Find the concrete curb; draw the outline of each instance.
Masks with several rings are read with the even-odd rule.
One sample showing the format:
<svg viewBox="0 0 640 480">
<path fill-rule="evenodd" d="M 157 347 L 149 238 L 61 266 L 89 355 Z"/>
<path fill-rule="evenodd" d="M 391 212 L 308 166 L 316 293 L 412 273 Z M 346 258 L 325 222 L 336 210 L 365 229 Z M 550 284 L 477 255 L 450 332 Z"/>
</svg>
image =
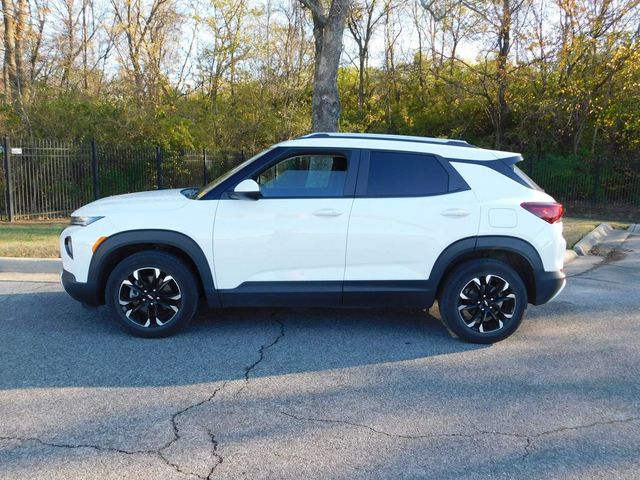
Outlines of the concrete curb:
<svg viewBox="0 0 640 480">
<path fill-rule="evenodd" d="M 566 265 L 570 263 L 575 260 L 578 256 L 578 254 L 573 250 L 566 250 L 564 256 L 564 265 Z"/>
<path fill-rule="evenodd" d="M 615 250 L 626 240 L 629 235 L 637 230 L 638 226 L 634 224 L 630 226 L 627 230 L 614 229 L 608 224 L 602 223 L 578 242 L 574 247 L 574 251 L 580 256 L 590 255 L 589 253 L 597 244 L 604 252 Z"/>
<path fill-rule="evenodd" d="M 613 229 L 608 223 L 602 223 L 574 245 L 573 250 L 580 256 L 588 255 L 592 248 L 599 243 L 611 233 Z"/>
<path fill-rule="evenodd" d="M 8 272 L 0 272 L 0 281 L 5 282 L 25 282 L 48 283 L 60 283 L 60 273 L 30 273 Z"/>
<path fill-rule="evenodd" d="M 58 274 L 62 269 L 62 263 L 61 259 L 41 258 L 26 258 L 4 257 L 0 257 L 0 272 L 22 273 L 29 274 L 35 273 L 54 274 Z"/>
</svg>

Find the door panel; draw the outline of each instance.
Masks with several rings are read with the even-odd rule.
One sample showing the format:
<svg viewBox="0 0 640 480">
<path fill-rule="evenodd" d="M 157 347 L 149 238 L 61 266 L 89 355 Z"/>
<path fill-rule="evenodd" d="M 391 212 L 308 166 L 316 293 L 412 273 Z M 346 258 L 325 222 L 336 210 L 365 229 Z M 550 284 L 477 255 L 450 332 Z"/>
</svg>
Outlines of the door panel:
<svg viewBox="0 0 640 480">
<path fill-rule="evenodd" d="M 477 235 L 480 211 L 472 191 L 465 191 L 450 194 L 427 197 L 385 198 L 356 198 L 352 210 L 347 247 L 347 262 L 344 281 L 355 280 L 426 280 L 439 254 L 455 240 Z M 458 215 L 450 215 L 453 211 Z"/>
<path fill-rule="evenodd" d="M 347 232 L 350 212 L 353 202 L 353 191 L 358 163 L 356 152 L 348 151 L 329 152 L 316 150 L 308 152 L 297 151 L 289 156 L 285 155 L 252 176 L 259 184 L 263 197 L 256 201 L 244 199 L 224 199 L 220 201 L 214 225 L 213 255 L 217 284 L 223 304 L 294 304 L 306 297 L 311 303 L 325 301 L 332 304 L 340 304 L 344 274 Z"/>
<path fill-rule="evenodd" d="M 257 201 L 237 200 L 222 200 L 218 207 L 214 228 L 214 248 L 213 253 L 218 289 L 233 289 L 246 282 L 305 281 L 343 281 L 344 271 L 346 239 L 349 215 L 354 198 L 329 198 L 325 199 L 262 199 Z M 331 216 L 313 214 L 324 210 L 333 212 Z"/>
</svg>

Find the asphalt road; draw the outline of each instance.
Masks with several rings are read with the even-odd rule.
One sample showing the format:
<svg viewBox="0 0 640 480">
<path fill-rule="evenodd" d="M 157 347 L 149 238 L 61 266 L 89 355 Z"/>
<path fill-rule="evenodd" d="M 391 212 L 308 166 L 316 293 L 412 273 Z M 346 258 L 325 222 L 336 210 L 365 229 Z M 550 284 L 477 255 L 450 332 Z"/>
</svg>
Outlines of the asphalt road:
<svg viewBox="0 0 640 480">
<path fill-rule="evenodd" d="M 450 336 L 437 319 L 420 312 L 349 310 L 238 310 L 201 313 L 188 330 L 175 337 L 156 341 L 131 338 L 109 319 L 104 309 L 85 310 L 52 283 L 0 282 L 0 479 L 88 479 L 92 478 L 171 479 L 199 478 L 384 479 L 399 478 L 640 479 L 640 235 L 633 235 L 608 257 L 583 257 L 568 266 L 569 284 L 560 297 L 546 306 L 530 307 L 521 329 L 507 341 L 491 346 L 467 345 Z"/>
</svg>

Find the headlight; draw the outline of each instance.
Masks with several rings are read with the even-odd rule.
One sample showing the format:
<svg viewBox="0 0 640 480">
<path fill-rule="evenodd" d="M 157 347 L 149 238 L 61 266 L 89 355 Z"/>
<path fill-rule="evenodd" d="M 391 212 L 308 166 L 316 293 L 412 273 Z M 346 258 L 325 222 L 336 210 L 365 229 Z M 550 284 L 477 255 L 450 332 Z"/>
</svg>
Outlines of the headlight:
<svg viewBox="0 0 640 480">
<path fill-rule="evenodd" d="M 70 220 L 70 224 L 73 225 L 83 226 L 87 226 L 102 218 L 105 218 L 102 216 L 72 216 Z"/>
</svg>

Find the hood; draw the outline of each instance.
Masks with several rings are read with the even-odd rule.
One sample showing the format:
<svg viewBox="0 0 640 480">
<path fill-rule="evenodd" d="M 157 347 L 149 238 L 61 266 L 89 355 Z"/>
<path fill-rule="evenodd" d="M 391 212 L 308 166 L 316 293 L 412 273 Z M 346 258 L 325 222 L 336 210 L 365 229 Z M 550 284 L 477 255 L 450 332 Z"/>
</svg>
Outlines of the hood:
<svg viewBox="0 0 640 480">
<path fill-rule="evenodd" d="M 112 196 L 103 198 L 90 203 L 73 212 L 73 216 L 88 215 L 105 215 L 110 213 L 135 212 L 150 210 L 156 211 L 160 210 L 165 211 L 180 208 L 190 201 L 190 200 L 181 193 L 182 189 L 169 189 L 125 194 Z"/>
</svg>

